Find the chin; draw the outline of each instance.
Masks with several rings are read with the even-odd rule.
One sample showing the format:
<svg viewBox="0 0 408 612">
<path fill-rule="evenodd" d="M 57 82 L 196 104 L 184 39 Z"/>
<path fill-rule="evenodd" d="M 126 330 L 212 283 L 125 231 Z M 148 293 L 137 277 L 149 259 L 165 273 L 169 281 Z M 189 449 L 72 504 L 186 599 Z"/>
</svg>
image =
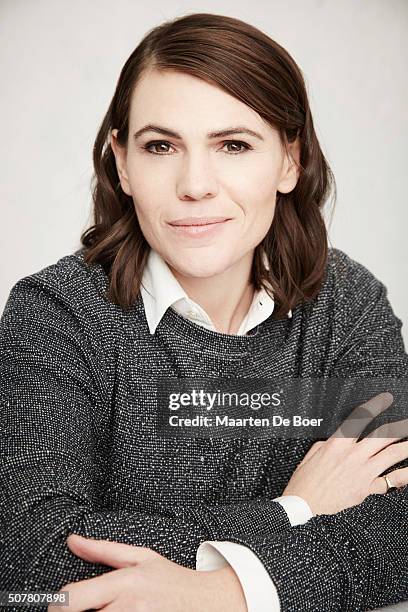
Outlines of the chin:
<svg viewBox="0 0 408 612">
<path fill-rule="evenodd" d="M 223 266 L 218 263 L 215 266 L 214 263 L 206 265 L 200 262 L 196 265 L 186 266 L 183 267 L 182 273 L 189 276 L 200 278 L 209 278 L 223 273 L 229 266 L 227 264 Z"/>
<path fill-rule="evenodd" d="M 181 274 L 191 277 L 200 278 L 205 278 L 213 276 L 218 273 L 210 267 L 206 268 L 194 266 L 186 266 L 184 265 L 177 268 Z"/>
<path fill-rule="evenodd" d="M 181 274 L 188 276 L 200 278 L 208 278 L 222 273 L 229 268 L 235 263 L 234 258 L 228 256 L 219 249 L 212 249 L 211 253 L 197 250 L 188 250 L 190 251 L 180 250 L 172 253 L 168 260 L 171 266 Z"/>
</svg>

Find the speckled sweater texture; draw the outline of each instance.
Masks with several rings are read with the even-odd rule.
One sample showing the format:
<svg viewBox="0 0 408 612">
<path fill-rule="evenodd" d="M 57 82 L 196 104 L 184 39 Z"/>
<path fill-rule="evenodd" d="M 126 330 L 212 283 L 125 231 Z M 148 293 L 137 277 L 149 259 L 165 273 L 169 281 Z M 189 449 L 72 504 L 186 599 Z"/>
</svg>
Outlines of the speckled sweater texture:
<svg viewBox="0 0 408 612">
<path fill-rule="evenodd" d="M 385 495 L 371 494 L 360 504 L 333 515 L 317 515 L 303 525 L 292 527 L 283 508 L 272 499 L 281 495 L 294 470 L 315 440 L 309 439 L 279 439 L 165 438 L 156 436 L 156 377 L 186 378 L 195 377 L 245 378 L 292 377 L 408 377 L 408 360 L 401 333 L 401 320 L 395 315 L 388 300 L 386 287 L 366 268 L 339 249 L 330 248 L 323 286 L 315 300 L 294 307 L 292 318 L 263 321 L 255 335 L 232 336 L 201 327 L 168 308 L 154 335 L 150 335 L 140 294 L 128 313 L 102 296 L 109 281 L 100 264 L 85 265 L 81 249 L 18 281 L 11 289 L 0 324 L 0 590 L 58 590 L 68 582 L 85 579 L 112 570 L 106 566 L 84 561 L 70 552 L 64 540 L 71 533 L 149 547 L 185 567 L 195 568 L 196 550 L 204 540 L 227 540 L 248 546 L 259 557 L 277 586 L 282 612 L 362 611 L 408 599 L 408 491 L 406 486 Z M 406 459 L 385 472 L 408 465 Z"/>
</svg>

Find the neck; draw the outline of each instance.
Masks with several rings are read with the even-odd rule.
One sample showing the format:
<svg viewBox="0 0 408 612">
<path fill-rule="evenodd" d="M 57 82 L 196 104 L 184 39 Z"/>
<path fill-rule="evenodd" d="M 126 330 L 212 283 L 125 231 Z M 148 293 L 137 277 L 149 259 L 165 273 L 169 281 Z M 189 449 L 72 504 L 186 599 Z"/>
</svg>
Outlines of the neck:
<svg viewBox="0 0 408 612">
<path fill-rule="evenodd" d="M 223 272 L 214 276 L 206 278 L 191 277 L 182 275 L 175 268 L 170 269 L 189 297 L 203 308 L 210 318 L 218 332 L 232 334 L 236 334 L 251 305 L 254 294 L 254 288 L 250 281 L 253 252 L 250 252 L 238 262 Z"/>
</svg>

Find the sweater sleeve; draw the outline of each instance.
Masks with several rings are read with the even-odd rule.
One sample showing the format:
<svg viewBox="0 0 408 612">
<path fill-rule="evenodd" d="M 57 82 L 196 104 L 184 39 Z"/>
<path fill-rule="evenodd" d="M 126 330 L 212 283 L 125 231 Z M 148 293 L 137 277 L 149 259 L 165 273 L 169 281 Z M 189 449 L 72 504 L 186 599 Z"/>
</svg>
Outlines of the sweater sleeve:
<svg viewBox="0 0 408 612">
<path fill-rule="evenodd" d="M 317 515 L 304 524 L 271 537 L 267 533 L 252 537 L 246 534 L 230 538 L 234 542 L 247 545 L 257 555 L 267 569 L 277 588 L 282 612 L 297 610 L 319 612 L 355 612 L 368 610 L 408 600 L 408 487 L 404 486 L 384 494 L 371 494 L 361 503 L 332 515 Z M 406 379 L 408 375 L 408 360 L 401 333 L 402 321 L 396 317 L 388 300 L 386 287 L 358 263 L 355 279 L 360 285 L 360 292 L 353 301 L 351 292 L 347 302 L 358 306 L 358 316 L 353 316 L 351 311 L 346 313 L 349 323 L 345 318 L 341 324 L 348 327 L 331 372 L 334 377 L 345 378 L 369 377 Z M 408 467 L 408 458 L 383 471 L 383 475 L 401 467 Z"/>
<path fill-rule="evenodd" d="M 58 590 L 66 583 L 98 575 L 112 569 L 103 565 L 87 562 L 74 555 L 66 545 L 66 538 L 71 533 L 151 548 L 177 563 L 195 569 L 197 549 L 202 541 L 227 539 L 236 532 L 245 532 L 253 537 L 267 529 L 276 534 L 292 527 L 283 505 L 265 497 L 229 505 L 194 505 L 190 507 L 171 506 L 159 514 L 104 507 L 102 501 L 106 471 L 104 446 L 109 442 L 109 402 L 104 395 L 103 356 L 86 338 L 84 321 L 60 295 L 26 277 L 18 282 L 12 289 L 0 322 L 0 582 L 2 589 Z"/>
</svg>

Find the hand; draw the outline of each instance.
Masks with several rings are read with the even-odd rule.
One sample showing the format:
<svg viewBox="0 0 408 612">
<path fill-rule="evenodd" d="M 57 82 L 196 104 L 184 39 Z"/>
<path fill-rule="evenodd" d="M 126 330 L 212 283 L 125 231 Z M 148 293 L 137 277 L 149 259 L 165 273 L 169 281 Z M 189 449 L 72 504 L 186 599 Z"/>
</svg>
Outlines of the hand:
<svg viewBox="0 0 408 612">
<path fill-rule="evenodd" d="M 294 472 L 282 495 L 298 495 L 306 501 L 314 514 L 333 514 L 362 502 L 369 495 L 374 493 L 383 494 L 387 492 L 387 486 L 383 477 L 378 476 L 391 466 L 408 457 L 408 441 L 393 443 L 407 435 L 407 420 L 385 424 L 375 429 L 358 443 L 358 437 L 367 425 L 367 419 L 360 419 L 363 413 L 370 420 L 389 407 L 394 397 L 389 393 L 381 393 L 355 409 L 342 425 L 325 441 L 316 442 L 309 450 Z M 394 471 L 387 475 L 394 486 L 399 487 L 408 484 L 408 468 L 403 468 Z M 353 436 L 347 437 L 339 437 L 346 432 L 348 427 Z"/>
<path fill-rule="evenodd" d="M 229 565 L 215 571 L 196 571 L 177 564 L 148 548 L 103 540 L 95 540 L 72 534 L 67 537 L 67 545 L 75 555 L 85 560 L 95 563 L 101 563 L 117 569 L 92 578 L 67 584 L 59 590 L 69 592 L 69 606 L 64 606 L 65 612 L 77 612 L 93 609 L 102 610 L 106 612 L 118 612 L 124 610 L 128 612 L 191 612 L 192 608 L 196 612 L 231 612 L 247 612 L 245 597 L 238 577 Z M 60 612 L 62 607 L 50 605 L 47 612 Z"/>
</svg>

